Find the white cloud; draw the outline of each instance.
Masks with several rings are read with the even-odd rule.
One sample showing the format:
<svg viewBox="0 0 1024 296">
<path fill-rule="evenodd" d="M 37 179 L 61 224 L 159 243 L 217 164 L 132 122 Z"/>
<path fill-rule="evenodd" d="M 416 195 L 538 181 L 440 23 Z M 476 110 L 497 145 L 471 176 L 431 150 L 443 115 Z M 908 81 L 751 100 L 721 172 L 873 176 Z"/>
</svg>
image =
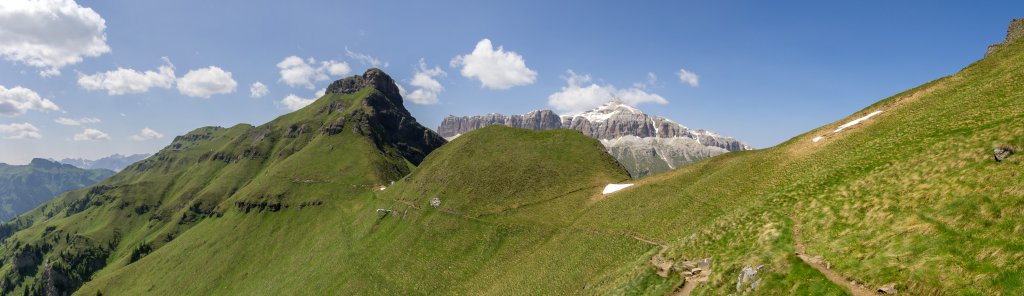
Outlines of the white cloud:
<svg viewBox="0 0 1024 296">
<path fill-rule="evenodd" d="M 140 134 L 134 135 L 131 136 L 131 139 L 137 141 L 141 141 L 153 139 L 159 139 L 164 137 L 164 135 L 158 132 L 147 127 L 144 127 L 140 132 Z"/>
<path fill-rule="evenodd" d="M 59 75 L 62 67 L 78 63 L 85 57 L 94 57 L 110 52 L 110 47 L 106 44 L 105 21 L 100 15 L 90 8 L 83 7 L 72 0 L 3 0 L 0 4 L 0 55 L 9 61 L 22 63 L 40 69 L 40 75 L 45 77 Z"/>
<path fill-rule="evenodd" d="M 295 111 L 307 106 L 315 101 L 315 99 L 308 99 L 297 96 L 293 94 L 289 94 L 289 95 L 282 99 L 280 102 L 283 106 L 292 111 Z"/>
<path fill-rule="evenodd" d="M 374 67 L 380 67 L 383 65 L 384 68 L 388 67 L 388 62 L 384 62 L 382 63 L 379 59 L 369 55 L 363 53 L 353 52 L 346 46 L 345 50 L 348 57 L 355 60 L 360 62 L 363 65 L 370 65 Z"/>
<path fill-rule="evenodd" d="M 42 137 L 40 133 L 38 128 L 31 124 L 27 123 L 13 123 L 11 124 L 0 124 L 0 134 L 5 134 L 5 139 L 38 139 Z"/>
<path fill-rule="evenodd" d="M 59 107 L 49 99 L 43 98 L 37 93 L 30 89 L 18 86 L 8 89 L 0 84 L 0 116 L 16 116 L 24 114 L 28 111 L 60 111 Z"/>
<path fill-rule="evenodd" d="M 419 104 L 436 104 L 438 101 L 438 95 L 444 90 L 443 86 L 433 77 L 448 75 L 437 66 L 430 68 L 426 65 L 425 60 L 421 58 L 417 69 L 410 83 L 410 85 L 416 88 L 413 92 L 403 96 L 409 99 L 412 103 Z M 400 89 L 400 93 L 405 90 Z"/>
<path fill-rule="evenodd" d="M 98 123 L 102 121 L 97 118 L 88 117 L 77 119 L 73 119 L 64 117 L 60 117 L 54 120 L 58 124 L 64 125 L 71 126 L 77 126 L 85 124 L 89 124 Z"/>
<path fill-rule="evenodd" d="M 332 61 L 323 62 L 320 68 L 324 68 L 328 74 L 335 76 L 343 76 L 349 74 L 352 70 L 348 64 L 344 62 L 335 61 L 331 60 Z"/>
<path fill-rule="evenodd" d="M 570 69 L 563 78 L 567 81 L 567 85 L 561 88 L 559 92 L 554 93 L 549 96 L 548 104 L 560 112 L 573 113 L 584 111 L 595 107 L 613 99 L 619 99 L 628 104 L 633 105 L 647 103 L 668 104 L 667 100 L 661 96 L 636 87 L 625 89 L 619 89 L 611 85 L 600 85 L 591 82 L 591 75 L 578 75 Z"/>
<path fill-rule="evenodd" d="M 331 77 L 327 75 L 340 76 L 344 76 L 351 72 L 351 67 L 345 62 L 332 60 L 321 62 L 318 67 L 315 58 L 309 58 L 305 60 L 297 56 L 289 56 L 277 64 L 281 78 L 278 80 L 288 85 L 294 87 L 304 87 L 310 89 L 314 88 L 313 82 L 327 80 Z"/>
<path fill-rule="evenodd" d="M 523 57 L 516 52 L 506 51 L 500 45 L 495 51 L 489 39 L 484 39 L 478 42 L 472 53 L 465 55 L 457 56 L 451 60 L 450 65 L 454 67 L 462 66 L 460 74 L 468 78 L 477 78 L 481 83 L 482 87 L 493 89 L 506 89 L 516 86 L 528 85 L 534 83 L 537 73 L 526 66 Z"/>
<path fill-rule="evenodd" d="M 237 86 L 237 82 L 232 77 L 232 72 L 227 72 L 216 66 L 208 66 L 210 67 L 192 70 L 177 80 L 177 87 L 180 93 L 187 96 L 204 98 L 208 98 L 215 94 L 226 94 L 234 92 Z"/>
<path fill-rule="evenodd" d="M 109 140 L 111 139 L 109 135 L 99 130 L 91 128 L 85 128 L 82 133 L 76 134 L 72 137 L 74 141 L 90 141 Z"/>
<path fill-rule="evenodd" d="M 692 87 L 699 87 L 699 79 L 698 75 L 685 69 L 681 69 L 678 73 L 681 82 L 689 85 Z"/>
<path fill-rule="evenodd" d="M 259 98 L 264 96 L 268 94 L 269 90 L 267 86 L 257 81 L 250 86 L 250 96 L 253 98 Z"/>
<path fill-rule="evenodd" d="M 314 95 L 315 100 L 317 98 L 323 97 L 326 93 L 326 88 L 319 89 Z"/>
<path fill-rule="evenodd" d="M 119 68 L 115 70 L 89 75 L 79 75 L 78 84 L 86 90 L 105 90 L 110 95 L 119 95 L 148 92 L 150 88 L 169 88 L 173 86 L 176 79 L 173 65 L 167 57 L 163 58 L 164 65 L 158 67 L 157 71 L 150 71 L 140 72 L 133 69 Z"/>
<path fill-rule="evenodd" d="M 398 87 L 400 95 L 404 98 L 404 97 L 408 95 L 408 93 L 404 87 L 400 84 L 398 84 L 396 83 L 397 88 Z"/>
</svg>

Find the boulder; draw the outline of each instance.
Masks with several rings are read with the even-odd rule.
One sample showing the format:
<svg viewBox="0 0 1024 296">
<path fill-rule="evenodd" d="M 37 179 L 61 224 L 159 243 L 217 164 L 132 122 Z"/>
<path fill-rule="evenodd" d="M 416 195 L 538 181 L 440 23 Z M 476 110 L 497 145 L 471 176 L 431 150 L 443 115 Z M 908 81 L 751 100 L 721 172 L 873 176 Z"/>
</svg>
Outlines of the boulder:
<svg viewBox="0 0 1024 296">
<path fill-rule="evenodd" d="M 994 149 L 994 157 L 995 161 L 999 162 L 1004 160 L 1013 154 L 1016 150 L 1011 147 L 1007 146 L 1002 146 Z"/>
<path fill-rule="evenodd" d="M 898 292 L 896 288 L 895 289 L 895 284 L 888 284 L 878 288 L 877 291 L 880 294 L 884 294 L 888 295 L 897 294 Z"/>
</svg>

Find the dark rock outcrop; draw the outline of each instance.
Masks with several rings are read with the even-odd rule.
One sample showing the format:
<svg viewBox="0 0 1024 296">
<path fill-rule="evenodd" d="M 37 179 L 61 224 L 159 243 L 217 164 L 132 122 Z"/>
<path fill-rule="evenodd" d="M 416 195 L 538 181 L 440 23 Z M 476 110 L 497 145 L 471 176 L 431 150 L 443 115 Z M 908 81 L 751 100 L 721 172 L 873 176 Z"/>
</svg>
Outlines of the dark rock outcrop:
<svg viewBox="0 0 1024 296">
<path fill-rule="evenodd" d="M 386 143 L 395 145 L 403 156 L 415 165 L 419 164 L 430 152 L 444 144 L 446 140 L 436 133 L 418 123 L 405 107 L 397 85 L 391 77 L 379 69 L 371 68 L 361 75 L 350 77 L 331 83 L 326 92 L 328 94 L 345 94 L 354 93 L 371 86 L 375 90 L 363 102 L 371 111 L 367 113 L 360 112 L 353 115 L 361 132 L 372 137 L 380 148 Z M 336 130 L 328 128 L 328 132 Z"/>
</svg>

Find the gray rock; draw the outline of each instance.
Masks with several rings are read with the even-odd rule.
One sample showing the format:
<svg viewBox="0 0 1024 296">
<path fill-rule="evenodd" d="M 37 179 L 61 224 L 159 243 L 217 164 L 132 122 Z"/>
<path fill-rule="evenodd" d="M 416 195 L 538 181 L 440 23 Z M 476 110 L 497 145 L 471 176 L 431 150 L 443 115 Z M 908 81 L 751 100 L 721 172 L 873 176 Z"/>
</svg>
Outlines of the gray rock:
<svg viewBox="0 0 1024 296">
<path fill-rule="evenodd" d="M 441 205 L 441 201 L 439 198 L 435 197 L 431 199 L 430 198 L 429 205 L 435 208 L 439 207 Z"/>
<path fill-rule="evenodd" d="M 881 294 L 891 295 L 899 293 L 895 287 L 895 284 L 887 284 L 887 285 L 877 288 L 877 292 Z"/>
<path fill-rule="evenodd" d="M 995 161 L 1002 161 L 1012 155 L 1015 151 L 1012 147 L 1004 146 L 1000 146 L 1002 147 L 995 148 L 994 151 L 994 157 Z"/>
<path fill-rule="evenodd" d="M 443 137 L 451 139 L 460 135 L 476 129 L 491 125 L 503 125 L 512 127 L 529 129 L 534 130 L 549 130 L 562 128 L 560 117 L 551 110 L 538 110 L 522 115 L 506 115 L 494 113 L 480 116 L 467 116 L 463 117 L 449 116 L 444 119 L 438 129 L 438 133 Z"/>
<path fill-rule="evenodd" d="M 738 277 L 738 281 L 736 287 L 737 292 L 747 292 L 755 290 L 759 285 L 762 280 L 757 278 L 757 274 L 762 267 L 763 269 L 763 264 L 755 268 L 751 267 L 744 267 L 741 271 Z"/>
</svg>

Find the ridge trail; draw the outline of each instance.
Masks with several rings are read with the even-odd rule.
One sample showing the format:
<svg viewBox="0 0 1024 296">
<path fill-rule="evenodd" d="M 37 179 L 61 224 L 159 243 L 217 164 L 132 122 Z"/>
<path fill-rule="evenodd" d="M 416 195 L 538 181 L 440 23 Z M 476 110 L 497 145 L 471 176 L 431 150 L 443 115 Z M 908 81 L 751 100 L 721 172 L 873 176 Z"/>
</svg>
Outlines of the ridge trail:
<svg viewBox="0 0 1024 296">
<path fill-rule="evenodd" d="M 837 285 L 845 287 L 855 296 L 865 296 L 878 295 L 864 286 L 848 279 L 830 268 L 806 253 L 798 223 L 795 219 L 793 227 L 794 239 L 794 247 L 797 257 L 802 261 L 817 270 L 832 282 Z"/>
</svg>

